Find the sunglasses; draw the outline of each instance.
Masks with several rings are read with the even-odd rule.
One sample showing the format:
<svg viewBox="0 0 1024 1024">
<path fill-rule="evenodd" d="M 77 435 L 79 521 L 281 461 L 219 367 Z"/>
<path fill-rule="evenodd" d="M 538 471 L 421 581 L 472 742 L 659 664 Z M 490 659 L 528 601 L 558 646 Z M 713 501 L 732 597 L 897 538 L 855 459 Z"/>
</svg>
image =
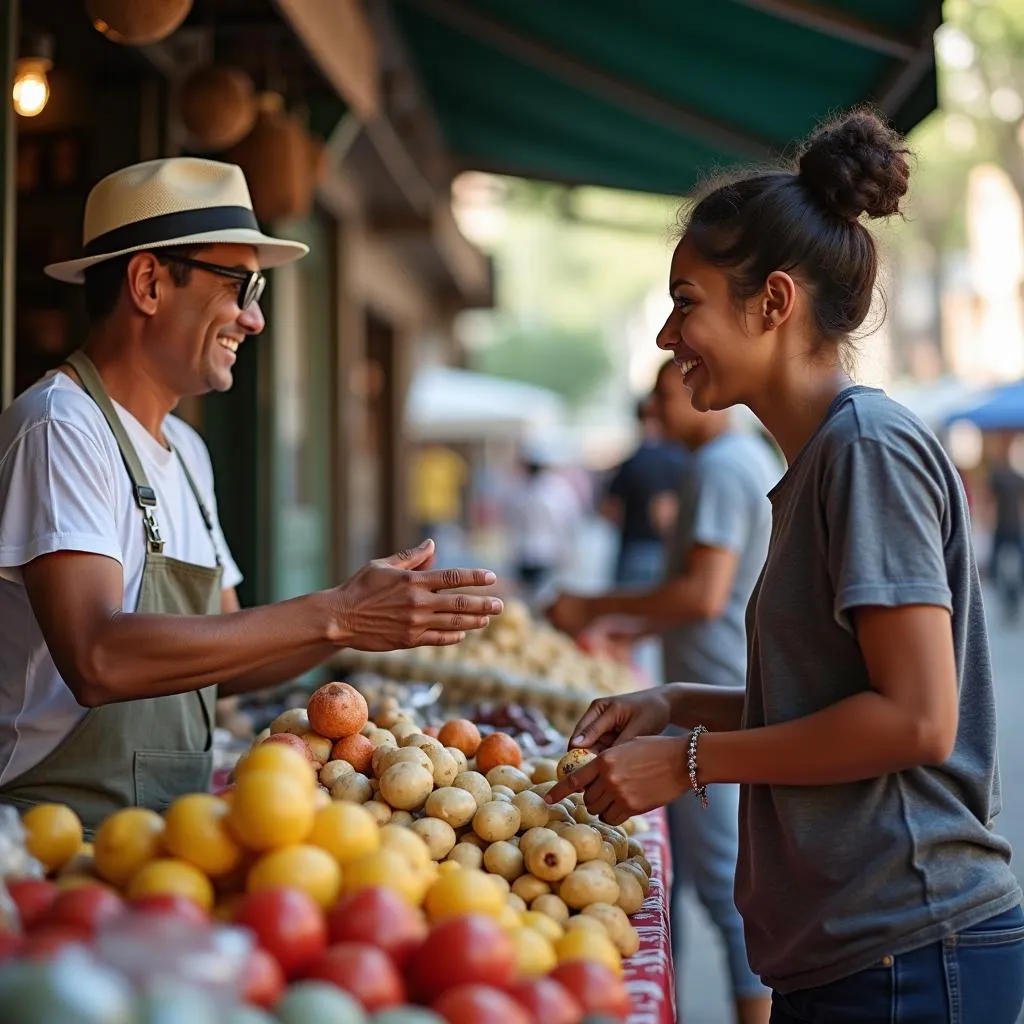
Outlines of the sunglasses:
<svg viewBox="0 0 1024 1024">
<path fill-rule="evenodd" d="M 260 300 L 266 285 L 266 277 L 259 271 L 250 271 L 218 265 L 172 253 L 161 253 L 159 259 L 185 265 L 224 277 L 237 280 L 239 284 L 237 303 L 240 310 L 244 310 Z"/>
</svg>

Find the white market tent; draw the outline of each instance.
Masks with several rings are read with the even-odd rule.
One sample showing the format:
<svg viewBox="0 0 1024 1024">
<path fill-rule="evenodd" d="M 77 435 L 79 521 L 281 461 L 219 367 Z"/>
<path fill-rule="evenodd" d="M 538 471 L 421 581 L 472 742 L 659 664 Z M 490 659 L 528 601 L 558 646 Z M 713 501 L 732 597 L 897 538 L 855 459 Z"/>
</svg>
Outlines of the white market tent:
<svg viewBox="0 0 1024 1024">
<path fill-rule="evenodd" d="M 410 440 L 418 442 L 468 442 L 494 440 L 526 441 L 560 434 L 565 428 L 566 408 L 564 400 L 553 391 L 528 384 L 452 367 L 430 366 L 419 369 L 411 384 L 405 410 L 405 433 Z"/>
</svg>

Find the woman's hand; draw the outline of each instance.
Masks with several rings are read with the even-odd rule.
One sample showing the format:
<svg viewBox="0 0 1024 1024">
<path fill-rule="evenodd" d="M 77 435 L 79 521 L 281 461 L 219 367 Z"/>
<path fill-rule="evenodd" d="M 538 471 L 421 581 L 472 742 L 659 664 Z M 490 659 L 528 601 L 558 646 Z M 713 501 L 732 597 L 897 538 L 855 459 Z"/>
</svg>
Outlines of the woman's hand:
<svg viewBox="0 0 1024 1024">
<path fill-rule="evenodd" d="M 561 593 L 547 609 L 545 613 L 550 622 L 558 629 L 572 636 L 576 636 L 585 630 L 593 620 L 593 615 L 588 598 L 580 595 Z"/>
<path fill-rule="evenodd" d="M 548 803 L 554 803 L 574 792 L 584 792 L 587 810 L 611 825 L 619 825 L 629 818 L 672 802 L 689 788 L 686 760 L 689 740 L 686 736 L 647 736 L 613 746 L 579 768 L 549 791 L 545 798 Z"/>
<path fill-rule="evenodd" d="M 593 702 L 580 720 L 569 743 L 570 748 L 584 747 L 596 753 L 642 736 L 658 736 L 671 722 L 671 704 L 667 694 L 662 688 L 654 688 L 618 696 L 601 698 Z"/>
</svg>

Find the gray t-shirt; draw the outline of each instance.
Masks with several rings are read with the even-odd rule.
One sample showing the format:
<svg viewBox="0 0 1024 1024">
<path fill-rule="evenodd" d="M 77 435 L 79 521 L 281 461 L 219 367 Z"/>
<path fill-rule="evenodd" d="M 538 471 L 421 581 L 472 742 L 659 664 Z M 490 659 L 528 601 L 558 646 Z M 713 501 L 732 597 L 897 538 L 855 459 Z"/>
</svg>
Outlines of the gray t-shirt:
<svg viewBox="0 0 1024 1024">
<path fill-rule="evenodd" d="M 746 675 L 746 639 L 744 619 L 746 606 L 766 558 L 771 526 L 771 508 L 766 495 L 779 479 L 781 466 L 766 443 L 757 436 L 730 431 L 697 448 L 684 469 L 679 494 L 678 522 L 667 560 L 667 578 L 683 574 L 691 548 L 700 545 L 728 550 L 739 555 L 735 575 L 725 612 L 720 617 L 671 627 L 662 633 L 664 676 L 666 682 L 691 681 L 727 686 L 744 686 Z"/>
<path fill-rule="evenodd" d="M 870 688 L 869 676 L 851 625 L 850 611 L 861 606 L 939 605 L 951 610 L 959 690 L 959 727 L 953 755 L 941 766 L 916 768 L 857 783 L 822 786 L 742 786 L 736 902 L 744 918 L 751 967 L 781 993 L 817 986 L 868 968 L 884 957 L 919 948 L 1017 905 L 1022 895 L 1009 865 L 1010 845 L 992 829 L 1000 807 L 995 705 L 987 633 L 966 500 L 958 474 L 936 438 L 914 415 L 878 390 L 857 387 L 844 390 L 770 497 L 773 511 L 771 544 L 764 571 L 748 608 L 749 672 L 744 724 L 749 729 L 803 717 Z"/>
</svg>

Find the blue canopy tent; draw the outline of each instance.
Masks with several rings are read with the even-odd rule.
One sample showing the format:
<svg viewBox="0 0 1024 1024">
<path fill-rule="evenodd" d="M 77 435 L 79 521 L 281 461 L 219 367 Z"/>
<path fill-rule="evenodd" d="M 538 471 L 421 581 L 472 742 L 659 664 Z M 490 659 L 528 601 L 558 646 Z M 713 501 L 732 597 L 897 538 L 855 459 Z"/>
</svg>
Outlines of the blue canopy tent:
<svg viewBox="0 0 1024 1024">
<path fill-rule="evenodd" d="M 1024 431 L 1024 380 L 997 388 L 987 394 L 983 401 L 954 413 L 947 418 L 947 425 L 958 421 L 969 421 L 983 431 Z"/>
</svg>

